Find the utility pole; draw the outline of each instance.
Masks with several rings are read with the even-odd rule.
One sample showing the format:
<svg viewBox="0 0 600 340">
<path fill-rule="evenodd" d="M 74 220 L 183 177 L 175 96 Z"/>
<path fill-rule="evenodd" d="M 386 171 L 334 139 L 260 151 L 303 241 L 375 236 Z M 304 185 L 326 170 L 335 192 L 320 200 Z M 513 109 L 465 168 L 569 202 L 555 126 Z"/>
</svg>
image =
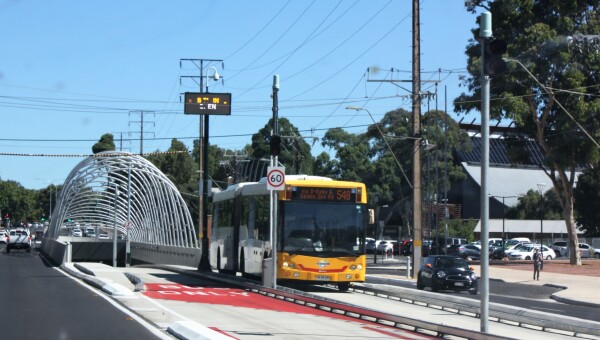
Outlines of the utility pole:
<svg viewBox="0 0 600 340">
<path fill-rule="evenodd" d="M 421 194 L 421 124 L 420 67 L 420 25 L 419 0 L 413 0 L 412 40 L 413 44 L 412 81 L 412 112 L 413 116 L 412 135 L 414 139 L 413 166 L 413 261 L 412 259 L 413 266 L 412 277 L 416 277 L 419 268 L 421 264 L 422 253 L 421 216 L 422 209 Z"/>
<path fill-rule="evenodd" d="M 144 114 L 148 113 L 154 115 L 154 111 L 131 111 L 130 110 L 129 115 L 136 114 L 140 116 L 140 120 L 138 121 L 130 121 L 129 124 L 130 126 L 132 123 L 139 124 L 140 128 L 140 133 L 139 131 L 140 139 L 140 156 L 143 156 L 143 142 L 145 131 L 144 133 L 144 128 L 145 124 L 151 124 L 155 127 L 155 122 L 144 122 Z M 151 134 L 154 138 L 154 132 L 145 132 Z M 131 132 L 134 133 L 136 132 Z"/>
</svg>

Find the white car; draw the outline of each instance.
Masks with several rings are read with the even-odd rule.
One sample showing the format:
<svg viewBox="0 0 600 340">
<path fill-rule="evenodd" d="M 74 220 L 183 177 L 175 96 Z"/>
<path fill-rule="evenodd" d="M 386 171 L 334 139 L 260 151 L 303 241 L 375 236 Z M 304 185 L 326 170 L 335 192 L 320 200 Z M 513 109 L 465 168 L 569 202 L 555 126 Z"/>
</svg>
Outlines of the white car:
<svg viewBox="0 0 600 340">
<path fill-rule="evenodd" d="M 585 243 L 579 243 L 579 247 L 581 256 L 583 258 L 589 258 L 594 257 L 598 259 L 600 259 L 600 249 L 595 248 Z M 569 257 L 569 250 L 567 247 L 565 255 Z"/>
<path fill-rule="evenodd" d="M 1 231 L 0 234 L 0 243 L 5 243 L 6 245 L 7 241 L 7 233 L 5 231 Z"/>
<path fill-rule="evenodd" d="M 72 232 L 71 236 L 74 237 L 82 237 L 82 231 L 79 229 L 74 229 Z"/>
<path fill-rule="evenodd" d="M 110 239 L 110 238 L 107 233 L 100 233 L 98 237 L 100 239 Z"/>
<path fill-rule="evenodd" d="M 552 243 L 551 248 L 552 249 L 554 250 L 558 257 L 563 256 L 568 256 L 567 247 L 567 241 L 556 241 Z"/>
<path fill-rule="evenodd" d="M 376 249 L 378 254 L 385 254 L 392 255 L 394 250 L 394 243 L 396 243 L 396 241 L 386 240 L 388 241 L 382 241 L 378 244 Z"/>
<path fill-rule="evenodd" d="M 552 249 L 545 246 L 540 246 L 539 244 L 533 245 L 535 244 L 528 244 L 510 252 L 508 256 L 510 260 L 532 260 L 535 247 L 536 248 L 541 248 L 543 258 L 547 260 L 551 260 L 557 257 Z"/>
</svg>

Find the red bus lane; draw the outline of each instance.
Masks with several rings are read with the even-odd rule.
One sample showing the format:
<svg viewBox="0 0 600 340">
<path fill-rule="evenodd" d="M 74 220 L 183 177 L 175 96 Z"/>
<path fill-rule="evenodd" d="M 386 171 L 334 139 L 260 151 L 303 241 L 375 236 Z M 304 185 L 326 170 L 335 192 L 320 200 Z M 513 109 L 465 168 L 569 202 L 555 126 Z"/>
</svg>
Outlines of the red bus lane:
<svg viewBox="0 0 600 340">
<path fill-rule="evenodd" d="M 153 299 L 163 299 L 205 304 L 210 304 L 249 308 L 282 312 L 295 313 L 313 315 L 355 322 L 363 325 L 363 329 L 383 334 L 391 338 L 414 339 L 432 339 L 432 337 L 371 322 L 329 312 L 265 296 L 238 288 L 222 287 L 190 286 L 191 285 L 173 284 L 146 283 L 144 295 Z"/>
<path fill-rule="evenodd" d="M 146 290 L 145 295 L 151 298 L 158 299 L 166 299 L 197 303 L 227 305 L 231 306 L 269 310 L 296 313 L 308 314 L 339 318 L 356 321 L 355 319 L 341 315 L 337 315 L 324 311 L 268 297 L 241 289 L 226 287 L 227 288 L 214 287 L 190 286 L 178 284 L 145 284 Z"/>
</svg>

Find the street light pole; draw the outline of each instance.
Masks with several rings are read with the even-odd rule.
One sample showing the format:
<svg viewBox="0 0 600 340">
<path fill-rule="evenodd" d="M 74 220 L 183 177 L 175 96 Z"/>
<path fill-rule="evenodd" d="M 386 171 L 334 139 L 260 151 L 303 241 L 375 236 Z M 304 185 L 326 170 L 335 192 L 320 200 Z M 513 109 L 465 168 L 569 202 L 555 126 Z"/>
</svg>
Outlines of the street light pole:
<svg viewBox="0 0 600 340">
<path fill-rule="evenodd" d="M 537 185 L 540 192 L 540 202 L 541 206 L 540 215 L 540 225 L 541 229 L 540 238 L 540 244 L 543 245 L 543 229 L 544 209 L 544 196 L 543 198 L 544 192 L 544 188 L 546 187 L 546 183 L 538 183 Z"/>
<path fill-rule="evenodd" d="M 508 198 L 516 198 L 520 196 L 504 196 L 494 195 L 490 195 L 490 197 L 496 198 L 500 198 L 502 199 L 503 213 L 502 232 L 502 249 L 504 249 L 505 241 L 505 218 L 506 210 L 505 199 Z"/>
</svg>

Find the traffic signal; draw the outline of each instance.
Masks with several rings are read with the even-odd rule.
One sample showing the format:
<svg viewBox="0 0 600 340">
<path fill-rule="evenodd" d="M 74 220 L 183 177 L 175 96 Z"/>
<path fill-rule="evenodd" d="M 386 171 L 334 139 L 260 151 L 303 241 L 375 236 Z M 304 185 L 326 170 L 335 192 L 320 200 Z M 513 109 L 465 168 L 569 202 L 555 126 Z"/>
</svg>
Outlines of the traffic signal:
<svg viewBox="0 0 600 340">
<path fill-rule="evenodd" d="M 281 150 L 281 137 L 277 135 L 272 135 L 270 138 L 270 152 L 272 156 L 277 156 L 280 154 Z"/>
<path fill-rule="evenodd" d="M 42 222 L 46 220 L 45 216 L 42 216 L 41 219 Z"/>
<path fill-rule="evenodd" d="M 484 53 L 483 58 L 483 69 L 484 75 L 491 76 L 497 75 L 506 72 L 506 62 L 502 59 L 502 55 L 507 52 L 507 44 L 502 40 L 496 39 L 492 37 L 484 39 L 483 43 L 484 45 L 483 49 Z"/>
</svg>

